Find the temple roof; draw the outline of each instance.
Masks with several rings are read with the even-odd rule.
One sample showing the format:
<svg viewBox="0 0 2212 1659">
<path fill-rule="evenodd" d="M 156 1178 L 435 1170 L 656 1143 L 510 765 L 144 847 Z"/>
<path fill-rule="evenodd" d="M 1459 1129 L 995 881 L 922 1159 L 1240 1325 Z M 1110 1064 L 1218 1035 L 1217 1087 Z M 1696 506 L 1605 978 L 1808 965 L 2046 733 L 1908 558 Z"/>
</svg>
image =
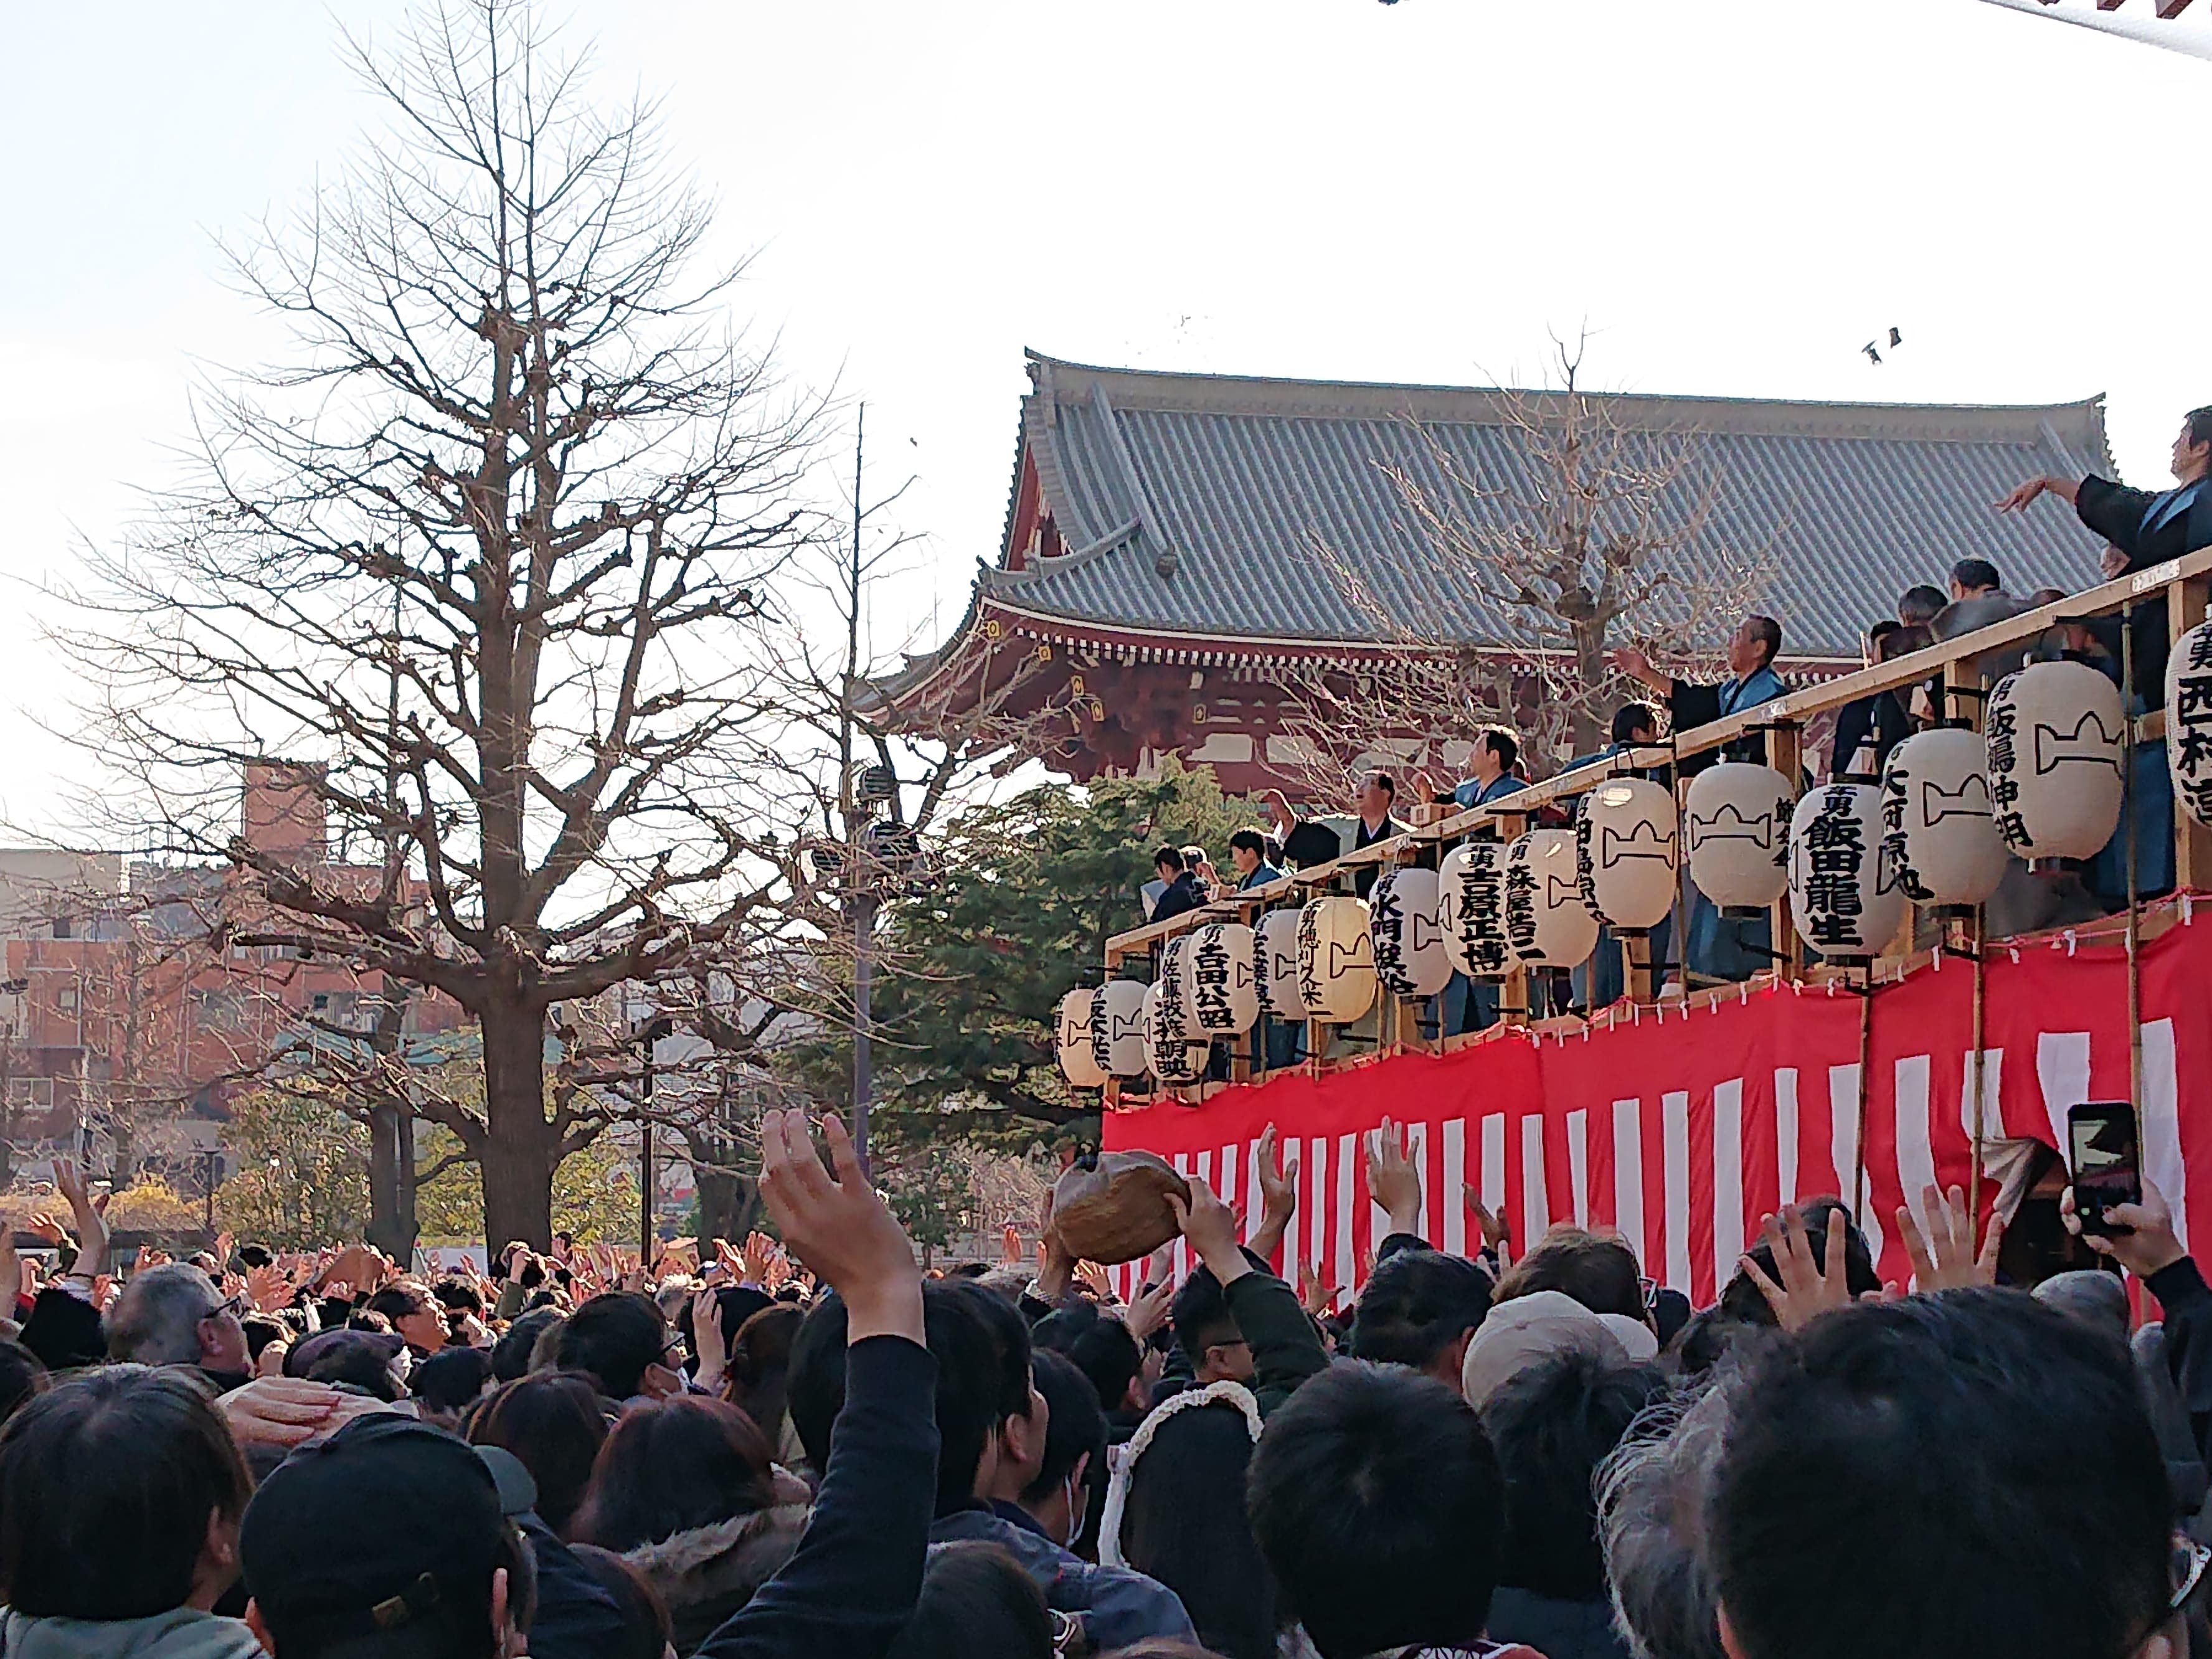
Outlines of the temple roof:
<svg viewBox="0 0 2212 1659">
<path fill-rule="evenodd" d="M 1510 623 L 1448 574 L 1389 470 L 1395 468 L 1475 519 L 1505 521 L 1497 498 L 1457 492 L 1436 459 L 1438 447 L 1483 492 L 1529 483 L 1533 474 L 1510 410 L 1557 394 L 1166 374 L 1079 366 L 1031 353 L 1014 495 L 999 566 L 981 571 L 976 599 L 999 608 L 1102 628 L 1224 641 L 1364 642 L 1390 635 L 1377 613 L 1417 617 L 1423 637 L 1491 644 L 1511 639 Z M 1863 629 L 1914 582 L 1942 583 L 1960 557 L 1991 559 L 2014 593 L 2094 580 L 2099 542 L 2059 507 L 1999 519 L 1990 504 L 2028 476 L 2112 471 L 2100 397 L 2070 404 L 2017 407 L 1848 404 L 1599 394 L 1614 428 L 1694 448 L 1692 474 L 1677 483 L 1686 508 L 1703 477 L 1716 492 L 1699 548 L 1708 556 L 1769 559 L 1775 574 L 1763 606 L 1783 620 L 1785 658 L 1856 659 Z M 1013 544 L 1029 471 L 1065 551 L 1044 558 Z"/>
</svg>

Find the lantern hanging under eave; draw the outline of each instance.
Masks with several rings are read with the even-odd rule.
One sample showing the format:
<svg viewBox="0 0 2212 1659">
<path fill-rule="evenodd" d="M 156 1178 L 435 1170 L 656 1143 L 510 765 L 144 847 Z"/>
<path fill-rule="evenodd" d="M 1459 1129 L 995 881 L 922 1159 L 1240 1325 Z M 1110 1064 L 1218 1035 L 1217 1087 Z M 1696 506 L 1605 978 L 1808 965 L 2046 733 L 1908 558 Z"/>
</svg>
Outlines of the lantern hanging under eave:
<svg viewBox="0 0 2212 1659">
<path fill-rule="evenodd" d="M 1257 981 L 1261 1010 L 1268 1017 L 1300 1022 L 1311 1017 L 1313 1012 L 1303 1000 L 1298 977 L 1298 935 L 1301 910 L 1283 908 L 1263 914 L 1254 931 Z"/>
<path fill-rule="evenodd" d="M 1583 903 L 1598 920 L 1630 931 L 1649 930 L 1664 921 L 1675 904 L 1678 848 L 1675 804 L 1670 789 L 1648 780 L 1614 777 L 1583 794 L 1576 817 L 1577 878 Z"/>
<path fill-rule="evenodd" d="M 1144 990 L 1140 1013 L 1146 1071 L 1163 1084 L 1177 1086 L 1199 1082 L 1206 1071 L 1206 1044 L 1192 1042 L 1182 1024 L 1180 989 L 1171 989 L 1170 981 L 1162 979 Z"/>
<path fill-rule="evenodd" d="M 1091 1036 L 1094 1060 L 1101 1071 L 1109 1078 L 1129 1079 L 1143 1077 L 1147 1070 L 1144 1041 L 1143 1006 L 1146 986 L 1138 981 L 1116 979 L 1094 992 L 1091 1015 Z"/>
<path fill-rule="evenodd" d="M 1595 947 L 1600 924 L 1583 902 L 1577 875 L 1575 832 L 1565 829 L 1534 830 L 1510 843 L 1506 866 L 1504 908 L 1508 938 L 1517 961 L 1529 967 L 1568 969 L 1585 962 Z"/>
<path fill-rule="evenodd" d="M 1160 1000 L 1164 1008 L 1162 1018 L 1174 1021 L 1176 1029 L 1185 1040 L 1203 1036 L 1188 999 L 1185 964 L 1193 934 L 1186 933 L 1169 939 L 1162 949 L 1156 983 L 1164 987 Z"/>
<path fill-rule="evenodd" d="M 1882 787 L 1883 843 L 1900 890 L 1917 902 L 1969 910 L 1990 899 L 2002 882 L 2011 859 L 1995 824 L 1985 767 L 1986 746 L 1981 734 L 1962 727 L 1944 727 L 1909 735 L 1893 750 L 1885 766 Z"/>
<path fill-rule="evenodd" d="M 1494 980 L 1504 977 L 1515 963 L 1504 922 L 1504 887 L 1508 845 L 1498 842 L 1467 842 L 1444 856 L 1439 869 L 1440 917 L 1448 955 L 1455 969 L 1474 979 Z"/>
<path fill-rule="evenodd" d="M 1987 702 L 1985 726 L 1987 772 L 1996 829 L 2012 854 L 2038 860 L 2093 858 L 2109 842 L 2118 823 L 2122 800 L 2124 718 L 2119 690 L 2102 672 L 2080 662 L 2043 662 L 2030 665 L 2000 681 Z"/>
<path fill-rule="evenodd" d="M 1382 988 L 1401 997 L 1427 997 L 1439 994 L 1449 981 L 1453 966 L 1445 948 L 1441 917 L 1441 891 L 1437 872 L 1415 867 L 1392 870 L 1376 881 L 1369 896 L 1370 936 L 1375 971 Z"/>
<path fill-rule="evenodd" d="M 1869 785 L 1832 783 L 1813 789 L 1797 805 L 1791 822 L 1790 839 L 1790 894 L 1795 929 L 1808 945 L 1832 959 L 1864 962 L 1880 954 L 1895 936 L 1905 914 L 1905 897 L 1883 848 L 1880 790 Z"/>
<path fill-rule="evenodd" d="M 1356 897 L 1333 895 L 1311 902 L 1298 913 L 1298 994 L 1315 1018 L 1342 1024 L 1361 1018 L 1374 1003 L 1378 984 L 1373 961 L 1368 903 Z"/>
<path fill-rule="evenodd" d="M 1108 1078 L 1097 1059 L 1092 1041 L 1091 1023 L 1095 992 L 1090 988 L 1078 988 L 1066 993 L 1058 1005 L 1056 1054 L 1064 1076 L 1072 1087 L 1100 1088 Z"/>
<path fill-rule="evenodd" d="M 1778 769 L 1761 764 L 1728 761 L 1699 772 L 1689 784 L 1683 811 L 1686 849 L 1691 879 L 1699 891 L 1724 911 L 1764 909 L 1778 902 L 1789 890 L 1789 832 L 1796 796 L 1788 779 Z"/>
<path fill-rule="evenodd" d="M 1193 932 L 1182 959 L 1184 998 L 1197 1030 L 1212 1037 L 1249 1031 L 1259 1018 L 1260 1007 L 1255 974 L 1256 939 L 1251 927 L 1234 922 L 1210 924 Z"/>
<path fill-rule="evenodd" d="M 2199 824 L 2212 824 L 2212 622 L 2189 629 L 2174 641 L 2168 660 L 2166 682 L 2166 752 L 2174 794 L 2190 817 Z"/>
</svg>

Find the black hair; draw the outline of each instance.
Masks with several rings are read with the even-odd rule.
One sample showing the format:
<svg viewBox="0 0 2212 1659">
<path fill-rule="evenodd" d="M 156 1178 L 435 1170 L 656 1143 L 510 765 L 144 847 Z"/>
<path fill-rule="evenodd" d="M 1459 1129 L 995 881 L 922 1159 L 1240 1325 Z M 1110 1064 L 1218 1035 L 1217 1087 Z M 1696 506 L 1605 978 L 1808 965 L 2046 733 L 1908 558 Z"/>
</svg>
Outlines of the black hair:
<svg viewBox="0 0 2212 1659">
<path fill-rule="evenodd" d="M 2212 404 L 2191 410 L 2184 418 L 2192 447 L 2212 443 Z"/>
<path fill-rule="evenodd" d="M 1036 1477 L 1020 1495 L 1024 1504 L 1043 1501 L 1061 1486 L 1079 1460 L 1088 1454 L 1091 1468 L 1103 1463 L 1107 1441 L 1107 1426 L 1098 1395 L 1084 1374 L 1065 1356 L 1044 1348 L 1032 1352 L 1031 1363 L 1035 1387 L 1046 1402 L 1048 1414 L 1042 1459 Z"/>
<path fill-rule="evenodd" d="M 1201 1266 L 1193 1270 L 1171 1300 L 1170 1318 L 1176 1340 L 1194 1364 L 1201 1363 L 1208 1347 L 1240 1340 L 1242 1334 L 1230 1309 L 1222 1286 L 1210 1270 Z"/>
<path fill-rule="evenodd" d="M 543 1263 L 534 1255 L 526 1258 L 516 1275 L 517 1282 L 524 1290 L 536 1290 L 545 1283 L 546 1274 Z"/>
<path fill-rule="evenodd" d="M 1614 712 L 1611 719 L 1610 741 L 1617 744 L 1629 744 L 1638 740 L 1639 734 L 1648 733 L 1655 738 L 1660 729 L 1661 719 L 1659 711 L 1654 704 L 1641 701 L 1628 702 Z"/>
<path fill-rule="evenodd" d="M 475 1404 L 465 1423 L 465 1437 L 471 1444 L 500 1446 L 514 1454 L 532 1474 L 538 1489 L 537 1514 L 554 1532 L 565 1534 L 584 1498 L 599 1455 L 609 1429 L 592 1379 L 576 1375 L 549 1371 L 532 1373 L 505 1382 Z"/>
<path fill-rule="evenodd" d="M 1244 1413 L 1226 1402 L 1181 1410 L 1157 1424 L 1152 1444 L 1130 1469 L 1118 1543 L 1126 1564 L 1175 1590 L 1206 1644 L 1234 1659 L 1272 1659 L 1277 1623 L 1274 1587 L 1255 1538 L 1244 1501 L 1254 1446 Z"/>
<path fill-rule="evenodd" d="M 1005 1310 L 1020 1327 L 1020 1316 L 1005 1298 L 970 1280 L 929 1280 L 923 1285 L 924 1332 L 938 1368 L 935 1413 L 939 1438 L 936 1514 L 948 1515 L 971 1504 L 979 1468 L 990 1436 L 1010 1413 L 1004 1408 L 1012 1370 L 1001 1339 L 994 1336 L 991 1304 Z M 810 1308 L 793 1346 L 787 1382 L 786 1407 L 811 1464 L 818 1472 L 827 1469 L 834 1423 L 844 1401 L 848 1314 L 842 1299 L 833 1293 L 818 1297 Z M 1026 1409 L 1029 1358 L 1026 1328 L 1021 1328 L 1020 1396 L 1012 1411 Z"/>
<path fill-rule="evenodd" d="M 490 1358 L 488 1351 L 465 1346 L 445 1347 L 416 1364 L 409 1376 L 410 1394 L 449 1413 L 463 1411 L 480 1395 L 490 1376 Z"/>
<path fill-rule="evenodd" d="M 1906 624 L 1927 623 L 1948 605 L 1948 597 L 1942 589 L 1929 584 L 1917 584 L 1909 588 L 1899 598 L 1897 607 L 1899 622 Z"/>
<path fill-rule="evenodd" d="M 1843 1309 L 1764 1347 L 1750 1367 L 1714 1477 L 1706 1542 L 1722 1607 L 1743 1659 L 1826 1659 L 1986 1652 L 2036 1659 L 2131 1654 L 2167 1619 L 2172 1494 L 2125 1347 L 2014 1291 L 1980 1287 Z"/>
<path fill-rule="evenodd" d="M 1951 579 L 1962 587 L 1969 589 L 1984 588 L 2001 589 L 2001 576 L 1996 568 L 1991 562 L 1978 558 L 1966 558 L 1955 562 L 1951 572 Z"/>
<path fill-rule="evenodd" d="M 481 1295 L 473 1285 L 458 1276 L 448 1274 L 436 1280 L 430 1288 L 432 1295 L 440 1304 L 450 1311 L 463 1311 L 481 1316 L 483 1307 Z"/>
<path fill-rule="evenodd" d="M 1618 1314 L 1641 1322 L 1645 1315 L 1640 1266 L 1632 1249 L 1622 1240 L 1565 1225 L 1551 1228 L 1524 1256 L 1501 1274 L 1492 1297 L 1497 1304 L 1545 1289 L 1561 1291 L 1595 1314 Z"/>
<path fill-rule="evenodd" d="M 992 1659 L 1053 1659 L 1054 1625 L 1041 1589 L 1010 1553 L 996 1544 L 964 1540 L 932 1549 L 914 1612 L 889 1648 L 887 1659 L 972 1659 L 972 1656 L 990 1655 Z"/>
<path fill-rule="evenodd" d="M 416 1281 L 400 1279 L 383 1286 L 373 1293 L 363 1304 L 365 1310 L 380 1315 L 392 1322 L 417 1313 L 436 1310 L 441 1305 L 426 1287 Z"/>
<path fill-rule="evenodd" d="M 270 1343 L 288 1335 L 287 1325 L 274 1317 L 258 1314 L 247 1316 L 240 1321 L 249 1358 L 256 1361 Z"/>
<path fill-rule="evenodd" d="M 1805 1225 L 1808 1244 L 1814 1261 L 1825 1263 L 1829 1225 L 1839 1218 L 1846 1229 L 1844 1261 L 1847 1289 L 1854 1298 L 1881 1288 L 1865 1238 L 1838 1197 L 1828 1195 L 1800 1201 L 1798 1208 Z M 1778 1322 L 1758 1284 L 1740 1268 L 1721 1293 L 1716 1308 L 1723 1316 L 1745 1323 L 1771 1327 Z M 1780 1282 L 1772 1248 L 1762 1240 L 1747 1253 L 1769 1278 Z"/>
<path fill-rule="evenodd" d="M 612 1601 L 620 1620 L 620 1629 L 610 1633 L 593 1632 L 592 1649 L 595 1659 L 663 1659 L 675 1637 L 669 1608 L 660 1593 L 640 1570 L 620 1555 L 595 1545 L 577 1544 L 569 1547 L 570 1553 L 591 1579 Z"/>
<path fill-rule="evenodd" d="M 1876 620 L 1867 628 L 1865 635 L 1869 647 L 1878 648 L 1884 638 L 1898 630 L 1904 624 L 1893 618 L 1886 617 Z"/>
<path fill-rule="evenodd" d="M 1495 1583 L 1503 1536 L 1503 1483 L 1496 1455 L 1476 1414 L 1457 1391 L 1418 1372 L 1356 1361 L 1340 1362 L 1305 1382 L 1272 1417 L 1251 1461 L 1248 1498 L 1254 1533 L 1281 1594 L 1324 1659 L 1346 1659 L 1403 1646 L 1474 1646 L 1484 1634 Z"/>
<path fill-rule="evenodd" d="M 732 1337 L 725 1387 L 725 1396 L 749 1413 L 773 1445 L 778 1442 L 786 1413 L 787 1388 L 792 1348 L 805 1316 L 805 1310 L 792 1305 L 772 1304 L 746 1319 Z"/>
<path fill-rule="evenodd" d="M 1155 869 L 1170 869 L 1180 873 L 1186 869 L 1186 861 L 1181 848 L 1172 845 L 1163 845 L 1155 851 L 1152 862 Z"/>
<path fill-rule="evenodd" d="M 1132 1382 L 1140 1374 L 1144 1354 L 1135 1338 L 1121 1321 L 1101 1315 L 1091 1304 L 1080 1303 L 1056 1310 L 1032 1328 L 1032 1343 L 1037 1349 L 1050 1349 L 1065 1354 L 1091 1382 L 1103 1410 L 1110 1413 L 1121 1409 Z"/>
<path fill-rule="evenodd" d="M 245 1270 L 269 1266 L 274 1263 L 275 1256 L 268 1246 L 258 1243 L 249 1243 L 236 1248 L 234 1258 Z"/>
<path fill-rule="evenodd" d="M 1267 837 L 1258 830 L 1247 828 L 1237 830 L 1229 836 L 1227 844 L 1232 849 L 1249 852 L 1265 860 L 1267 854 Z"/>
<path fill-rule="evenodd" d="M 1520 756 L 1520 739 L 1510 728 L 1498 725 L 1488 725 L 1477 731 L 1473 740 L 1476 745 L 1485 748 L 1497 758 L 1503 770 L 1509 772 L 1512 770 Z"/>
<path fill-rule="evenodd" d="M 561 1322 L 562 1316 L 556 1310 L 547 1308 L 531 1310 L 515 1319 L 491 1349 L 493 1376 L 504 1382 L 521 1376 L 530 1370 L 532 1350 L 542 1334 Z"/>
<path fill-rule="evenodd" d="M 381 1351 L 378 1345 L 366 1340 L 336 1342 L 318 1353 L 298 1374 L 302 1378 L 354 1389 L 388 1404 L 395 1403 L 404 1395 L 401 1382 L 392 1369 L 392 1355 Z"/>
<path fill-rule="evenodd" d="M 1471 1260 L 1431 1249 L 1401 1249 L 1376 1266 L 1358 1297 L 1351 1334 L 1351 1352 L 1358 1358 L 1426 1369 L 1445 1348 L 1480 1325 L 1491 1306 L 1492 1284 L 1488 1275 Z"/>
<path fill-rule="evenodd" d="M 1601 1597 L 1606 1589 L 1606 1573 L 1596 1530 L 1593 1476 L 1643 1411 L 1666 1391 L 1666 1376 L 1657 1367 L 1571 1350 L 1530 1364 L 1507 1379 L 1484 1402 L 1480 1413 L 1497 1455 L 1504 1481 L 1505 1543 L 1498 1582 L 1554 1598 L 1584 1601 Z"/>
<path fill-rule="evenodd" d="M 1926 623 L 1916 623 L 1895 625 L 1879 637 L 1875 643 L 1875 655 L 1877 662 L 1886 662 L 1927 647 L 1935 642 L 1934 632 Z"/>
<path fill-rule="evenodd" d="M 1387 795 L 1395 800 L 1396 787 L 1394 776 L 1388 770 L 1372 769 L 1364 775 L 1366 779 L 1371 781 Z"/>
<path fill-rule="evenodd" d="M 0 1423 L 3 1423 L 27 1402 L 47 1388 L 50 1379 L 46 1365 L 29 1349 L 12 1338 L 0 1338 Z"/>
<path fill-rule="evenodd" d="M 744 1321 L 774 1304 L 773 1298 L 764 1291 L 749 1285 L 722 1285 L 715 1292 L 720 1320 L 726 1365 Z M 678 1309 L 673 1322 L 676 1331 L 685 1341 L 688 1355 L 687 1370 L 695 1374 L 704 1359 L 696 1324 L 692 1297 L 687 1295 Z"/>
<path fill-rule="evenodd" d="M 773 1502 L 772 1452 L 763 1433 L 742 1411 L 723 1401 L 688 1395 L 633 1405 L 615 1422 L 597 1456 L 588 1492 L 571 1526 L 576 1539 L 623 1553 L 765 1509 Z"/>
<path fill-rule="evenodd" d="M 238 1521 L 252 1492 L 247 1470 L 205 1384 L 191 1369 L 122 1364 L 79 1373 L 31 1400 L 0 1428 L 0 1597 L 17 1615 L 107 1621 L 146 1618 L 181 1607 L 188 1598 L 212 1516 Z"/>
<path fill-rule="evenodd" d="M 670 1335 L 667 1322 L 654 1301 L 640 1292 L 609 1291 L 586 1299 L 560 1327 L 552 1355 L 557 1369 L 583 1371 L 593 1377 L 606 1395 L 619 1402 L 640 1393 L 647 1368 L 665 1364 Z"/>
<path fill-rule="evenodd" d="M 1771 617 L 1754 613 L 1748 616 L 1746 620 L 1753 638 L 1764 646 L 1762 665 L 1771 666 L 1778 654 L 1784 635 L 1779 621 Z"/>
</svg>

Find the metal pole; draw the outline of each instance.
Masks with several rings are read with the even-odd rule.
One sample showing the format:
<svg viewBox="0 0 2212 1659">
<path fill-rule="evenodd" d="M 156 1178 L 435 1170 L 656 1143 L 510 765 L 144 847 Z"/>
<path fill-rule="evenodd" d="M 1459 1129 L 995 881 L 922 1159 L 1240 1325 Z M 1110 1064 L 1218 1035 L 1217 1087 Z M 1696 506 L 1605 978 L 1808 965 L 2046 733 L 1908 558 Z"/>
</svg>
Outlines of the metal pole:
<svg viewBox="0 0 2212 1659">
<path fill-rule="evenodd" d="M 1970 1228 L 1980 1228 L 1980 1200 L 1985 1142 L 1984 1103 L 1985 979 L 1987 945 L 1983 908 L 1977 906 L 1972 921 L 1973 943 L 1972 1022 L 1969 1083 L 1973 1113 L 1969 1191 Z"/>
</svg>

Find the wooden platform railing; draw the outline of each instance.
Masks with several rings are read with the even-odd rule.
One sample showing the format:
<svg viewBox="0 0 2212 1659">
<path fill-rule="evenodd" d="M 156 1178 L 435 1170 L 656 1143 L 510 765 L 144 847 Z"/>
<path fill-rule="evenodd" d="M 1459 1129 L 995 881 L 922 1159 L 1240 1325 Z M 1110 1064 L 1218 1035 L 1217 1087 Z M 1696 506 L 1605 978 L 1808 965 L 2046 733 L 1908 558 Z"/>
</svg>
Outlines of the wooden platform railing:
<svg viewBox="0 0 2212 1659">
<path fill-rule="evenodd" d="M 1759 736 L 1770 763 L 1793 779 L 1802 775 L 1803 734 L 1817 717 L 1872 694 L 1927 683 L 1942 688 L 1941 714 L 1978 726 L 1990 684 L 1979 659 L 2031 647 L 2051 629 L 2100 617 L 2131 616 L 2154 606 L 2165 617 L 2168 641 L 2205 618 L 2212 593 L 2212 549 L 2095 586 L 2002 622 L 1674 736 L 1670 740 L 1565 771 L 1488 805 L 1452 813 L 1408 832 L 1171 919 L 1115 934 L 1105 945 L 1107 977 L 1151 977 L 1166 940 L 1212 921 L 1253 921 L 1268 909 L 1299 905 L 1326 892 L 1351 890 L 1362 870 L 1414 863 L 1434 864 L 1449 848 L 1468 837 L 1512 840 L 1548 808 L 1563 807 L 1618 773 L 1675 767 L 1678 805 L 1686 786 L 1677 763 Z M 1424 1030 L 1422 1006 L 1437 1000 L 1400 998 L 1383 992 L 1371 1013 L 1347 1025 L 1306 1021 L 1302 1069 L 1328 1070 L 1395 1051 L 1440 1051 L 1477 1038 Z M 1697 987 L 1683 965 L 1676 988 L 1663 987 L 1663 965 L 1650 963 L 1634 936 L 1625 939 L 1626 1002 L 1650 1005 L 1664 988 L 1677 988 L 1686 1002 L 1742 993 L 1739 983 Z M 2180 890 L 2212 888 L 2212 834 L 2187 817 L 2175 802 L 2174 884 Z M 1776 906 L 1769 926 L 1776 963 L 1753 980 L 1832 978 L 1843 970 L 1809 963 L 1796 943 L 1785 901 Z M 1532 1017 L 1528 971 L 1517 969 L 1505 977 L 1498 994 L 1502 1021 L 1524 1024 Z M 1231 1038 L 1232 1080 L 1247 1081 L 1265 1075 L 1265 1042 Z M 1912 953 L 1919 920 L 1914 908 L 1872 974 L 1895 973 Z M 2162 706 L 2131 721 L 2131 742 L 2158 742 L 2166 730 Z M 1146 1082 L 1131 1087 L 1131 1094 L 1197 1097 L 1218 1083 L 1174 1090 Z M 1950 925 L 1946 938 L 1960 945 L 1979 943 L 1979 918 Z M 1676 905 L 1674 952 L 1684 955 L 1687 902 Z M 1106 1101 L 1116 1104 L 1123 1090 L 1109 1081 Z M 2124 918 L 2132 938 L 2138 917 Z"/>
</svg>

